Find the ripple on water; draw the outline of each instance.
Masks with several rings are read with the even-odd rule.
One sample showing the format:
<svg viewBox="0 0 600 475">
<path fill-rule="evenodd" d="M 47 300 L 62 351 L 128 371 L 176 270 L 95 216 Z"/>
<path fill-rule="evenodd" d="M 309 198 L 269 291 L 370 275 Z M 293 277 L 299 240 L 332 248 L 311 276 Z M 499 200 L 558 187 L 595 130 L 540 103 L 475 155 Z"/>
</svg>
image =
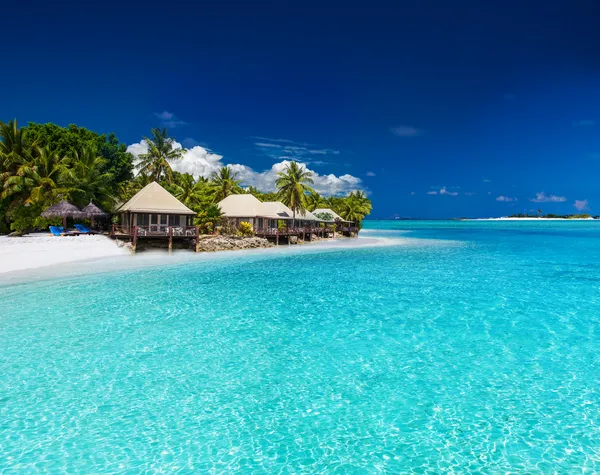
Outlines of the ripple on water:
<svg viewBox="0 0 600 475">
<path fill-rule="evenodd" d="M 579 253 L 564 256 L 563 240 L 546 246 L 542 257 L 522 235 L 497 242 L 475 238 L 454 246 L 452 234 L 442 236 L 447 244 L 378 247 L 233 260 L 200 261 L 2 288 L 3 302 L 0 395 L 0 467 L 19 472 L 171 472 L 396 473 L 568 473 L 597 470 L 600 417 L 598 411 L 598 267 L 588 267 Z"/>
</svg>

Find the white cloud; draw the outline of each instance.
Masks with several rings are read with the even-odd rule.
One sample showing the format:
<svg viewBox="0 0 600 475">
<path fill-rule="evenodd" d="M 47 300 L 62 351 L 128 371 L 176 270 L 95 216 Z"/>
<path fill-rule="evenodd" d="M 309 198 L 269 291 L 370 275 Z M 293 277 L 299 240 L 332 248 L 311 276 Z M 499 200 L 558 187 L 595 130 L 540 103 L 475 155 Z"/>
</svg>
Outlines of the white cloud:
<svg viewBox="0 0 600 475">
<path fill-rule="evenodd" d="M 484 178 L 483 181 L 485 183 L 490 183 L 491 181 L 490 179 Z"/>
<path fill-rule="evenodd" d="M 517 198 L 515 198 L 504 196 L 498 196 L 496 199 L 496 201 L 503 202 L 513 202 L 517 201 Z"/>
<path fill-rule="evenodd" d="M 583 200 L 575 200 L 574 207 L 579 211 L 589 210 L 589 204 L 587 199 Z"/>
<path fill-rule="evenodd" d="M 188 149 L 184 154 L 181 160 L 172 163 L 172 168 L 177 171 L 183 173 L 190 173 L 196 177 L 200 176 L 207 177 L 224 165 L 221 160 L 224 156 L 212 152 L 201 146 L 197 145 Z M 146 142 L 143 139 L 141 142 L 128 146 L 127 150 L 137 159 L 139 154 L 147 153 L 148 149 Z M 175 148 L 182 148 L 181 144 L 174 141 L 173 144 Z"/>
<path fill-rule="evenodd" d="M 377 175 L 374 172 L 370 171 L 369 170 L 366 174 L 366 176 L 371 177 L 373 177 Z"/>
<path fill-rule="evenodd" d="M 285 159 L 294 160 L 308 164 L 322 165 L 328 163 L 322 160 L 313 160 L 312 156 L 335 156 L 340 155 L 341 151 L 329 148 L 317 148 L 312 144 L 296 142 L 288 139 L 272 139 L 264 137 L 253 137 L 258 140 L 254 145 L 259 152 L 275 160 L 280 160 Z"/>
<path fill-rule="evenodd" d="M 547 195 L 543 192 L 538 192 L 540 193 L 536 193 L 536 197 L 529 200 L 532 202 L 538 203 L 549 202 L 562 202 L 566 201 L 566 197 L 562 196 L 551 195 Z"/>
<path fill-rule="evenodd" d="M 181 125 L 186 125 L 186 122 L 181 120 L 172 113 L 165 110 L 165 111 L 158 113 L 154 113 L 155 116 L 160 119 L 162 126 L 169 128 L 174 128 Z"/>
<path fill-rule="evenodd" d="M 475 192 L 465 192 L 464 194 L 467 196 L 472 196 L 476 194 Z"/>
<path fill-rule="evenodd" d="M 245 186 L 253 186 L 263 191 L 275 191 L 275 182 L 278 173 L 283 171 L 290 162 L 289 160 L 284 160 L 276 163 L 269 169 L 262 172 L 258 172 L 245 165 L 237 164 L 229 165 Z M 321 194 L 334 195 L 344 194 L 357 189 L 363 189 L 362 182 L 360 178 L 347 174 L 339 176 L 332 174 L 322 175 L 310 169 L 304 164 L 299 164 L 303 167 L 311 172 L 314 183 L 311 187 Z"/>
<path fill-rule="evenodd" d="M 425 132 L 421 129 L 417 128 L 413 126 L 405 125 L 395 126 L 390 128 L 391 132 L 395 135 L 399 137 L 413 137 L 421 135 Z"/>
<path fill-rule="evenodd" d="M 201 146 L 194 146 L 186 151 L 181 160 L 171 164 L 173 169 L 182 173 L 190 173 L 196 177 L 201 176 L 208 178 L 213 172 L 226 165 L 222 160 L 223 156 L 212 152 Z M 300 165 L 309 170 L 313 175 L 314 184 L 312 187 L 319 193 L 327 195 L 335 195 L 344 194 L 359 189 L 365 189 L 360 178 L 347 174 L 339 176 L 332 174 L 320 174 L 308 168 L 304 163 Z M 246 186 L 254 186 L 262 191 L 274 191 L 277 173 L 283 171 L 289 160 L 282 160 L 265 171 L 259 172 L 243 164 L 227 164 L 231 169 L 238 174 L 238 178 Z M 139 154 L 146 153 L 148 149 L 146 142 L 142 141 L 131 145 L 127 149 L 136 159 Z M 175 148 L 181 148 L 181 144 L 173 142 Z"/>
<path fill-rule="evenodd" d="M 446 187 L 442 187 L 439 192 L 440 195 L 455 196 L 459 195 L 458 194 L 458 192 L 452 192 L 447 190 Z"/>
<path fill-rule="evenodd" d="M 453 191 L 448 191 L 447 187 L 444 186 L 437 190 L 428 191 L 427 194 L 431 195 L 435 195 L 439 194 L 440 195 L 452 196 L 456 196 L 460 193 Z"/>
<path fill-rule="evenodd" d="M 412 196 L 416 194 L 413 190 L 410 194 Z"/>
</svg>

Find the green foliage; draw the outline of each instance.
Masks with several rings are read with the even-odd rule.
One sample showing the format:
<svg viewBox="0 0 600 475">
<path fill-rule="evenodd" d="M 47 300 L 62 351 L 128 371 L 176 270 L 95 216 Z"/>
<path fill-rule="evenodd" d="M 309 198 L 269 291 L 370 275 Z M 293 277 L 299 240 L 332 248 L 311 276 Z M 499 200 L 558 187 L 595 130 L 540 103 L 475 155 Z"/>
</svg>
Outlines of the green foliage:
<svg viewBox="0 0 600 475">
<path fill-rule="evenodd" d="M 285 220 L 278 220 L 278 222 L 277 226 L 278 230 L 282 231 L 288 228 L 287 223 Z"/>
<path fill-rule="evenodd" d="M 60 157 L 70 156 L 74 150 L 78 151 L 92 147 L 96 150 L 97 154 L 105 160 L 100 173 L 111 173 L 111 181 L 110 186 L 114 191 L 120 183 L 132 179 L 133 163 L 133 156 L 126 151 L 127 146 L 119 142 L 115 134 L 99 134 L 88 129 L 71 124 L 67 127 L 61 127 L 53 123 L 39 124 L 30 122 L 23 130 L 29 142 L 41 147 L 48 147 Z"/>
<path fill-rule="evenodd" d="M 238 227 L 239 233 L 242 236 L 249 237 L 254 235 L 254 233 L 253 228 L 251 224 L 247 222 L 241 222 Z"/>
<path fill-rule="evenodd" d="M 275 184 L 278 190 L 277 195 L 278 199 L 291 209 L 295 218 L 297 212 L 303 213 L 307 208 L 307 194 L 315 192 L 307 185 L 313 184 L 312 173 L 307 170 L 306 167 L 299 165 L 297 162 L 293 161 L 287 165 L 283 172 L 279 172 Z"/>
<path fill-rule="evenodd" d="M 230 169 L 227 165 L 212 174 L 210 187 L 213 195 L 213 201 L 216 203 L 224 199 L 228 196 L 234 194 L 239 194 L 243 191 L 240 186 L 240 181 L 236 179 L 238 175 Z"/>
<path fill-rule="evenodd" d="M 334 219 L 332 214 L 327 212 L 323 212 L 319 213 L 313 214 L 318 218 L 325 221 L 333 221 Z"/>
<path fill-rule="evenodd" d="M 152 129 L 152 138 L 144 138 L 148 145 L 148 153 L 140 155 L 137 176 L 133 177 L 133 158 L 113 134 L 103 135 L 75 125 L 63 127 L 51 123 L 43 124 L 31 123 L 19 129 L 17 120 L 6 123 L 0 122 L 0 233 L 12 230 L 23 231 L 45 228 L 51 221 L 40 218 L 40 212 L 64 198 L 81 208 L 91 201 L 110 213 L 119 204 L 127 201 L 153 180 L 158 182 L 197 214 L 195 221 L 203 233 L 212 233 L 221 226 L 221 232 L 232 234 L 238 233 L 237 226 L 229 220 L 224 219 L 217 203 L 231 194 L 250 193 L 262 201 L 282 201 L 293 210 L 294 214 L 319 207 L 330 208 L 345 218 L 359 223 L 371 211 L 371 203 L 362 192 L 354 192 L 346 197 L 322 197 L 308 186 L 313 182 L 310 172 L 296 162 L 291 162 L 278 176 L 276 182 L 277 192 L 263 192 L 252 186 L 243 191 L 235 172 L 229 167 L 222 167 L 208 179 L 174 171 L 170 165 L 181 158 L 185 150 L 174 146 L 173 139 L 169 138 L 166 130 Z M 278 229 L 284 229 L 289 223 L 279 220 Z M 331 221 L 334 217 L 328 213 L 320 218 Z"/>
<path fill-rule="evenodd" d="M 223 221 L 223 216 L 219 207 L 215 204 L 210 203 L 199 210 L 196 218 L 195 219 L 195 225 L 200 226 L 201 233 L 206 234 L 211 234 L 215 232 L 216 228 L 222 225 Z"/>
<path fill-rule="evenodd" d="M 92 200 L 105 209 L 110 210 L 121 185 L 111 170 L 115 170 L 125 180 L 131 177 L 131 155 L 127 153 L 125 145 L 119 144 L 113 134 L 108 138 L 83 128 L 72 125 L 67 128 L 60 127 L 54 124 L 31 124 L 19 129 L 16 120 L 5 124 L 0 122 L 0 219 L 3 223 L 2 230 L 8 228 L 19 231 L 44 228 L 49 222 L 38 217 L 42 210 L 64 198 L 81 207 L 85 206 Z"/>
<path fill-rule="evenodd" d="M 152 138 L 144 137 L 144 140 L 148 147 L 148 152 L 139 155 L 140 163 L 136 166 L 140 173 L 150 176 L 157 182 L 164 178 L 167 183 L 171 183 L 172 179 L 173 173 L 170 163 L 181 159 L 186 150 L 182 148 L 175 148 L 173 139 L 169 138 L 166 128 L 160 129 L 152 128 Z"/>
</svg>

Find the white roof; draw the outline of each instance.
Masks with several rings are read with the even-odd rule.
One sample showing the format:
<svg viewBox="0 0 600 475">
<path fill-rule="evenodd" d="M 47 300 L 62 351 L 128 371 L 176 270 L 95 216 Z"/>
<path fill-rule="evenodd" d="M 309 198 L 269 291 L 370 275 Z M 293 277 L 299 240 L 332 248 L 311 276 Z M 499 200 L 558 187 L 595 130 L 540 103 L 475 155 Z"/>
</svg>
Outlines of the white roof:
<svg viewBox="0 0 600 475">
<path fill-rule="evenodd" d="M 224 216 L 235 218 L 254 218 L 259 217 L 273 219 L 293 219 L 293 211 L 281 202 L 277 201 L 269 202 L 260 202 L 257 198 L 250 194 L 239 194 L 228 196 L 220 202 L 218 204 Z M 300 218 L 298 214 L 298 219 L 317 219 L 315 218 Z"/>
<path fill-rule="evenodd" d="M 306 210 L 305 212 L 298 212 L 296 216 L 298 220 L 309 221 L 323 221 L 318 218 L 312 213 L 310 211 Z"/>
<path fill-rule="evenodd" d="M 151 213 L 166 214 L 189 215 L 194 215 L 198 214 L 188 208 L 160 185 L 156 182 L 152 182 L 147 185 L 124 204 L 118 208 L 117 212 Z"/>
<path fill-rule="evenodd" d="M 328 208 L 318 208 L 320 209 L 316 209 L 311 212 L 315 215 L 320 214 L 329 214 L 333 217 L 333 221 L 339 220 L 344 222 L 348 222 L 332 210 Z"/>
<path fill-rule="evenodd" d="M 261 203 L 261 210 L 262 214 L 258 216 L 266 217 L 274 219 L 293 219 L 293 211 L 281 202 L 277 201 L 275 202 L 265 202 Z"/>
<path fill-rule="evenodd" d="M 234 194 L 228 196 L 217 204 L 225 217 L 242 217 L 246 218 L 260 216 L 259 212 L 263 203 L 262 203 L 254 196 L 250 194 Z"/>
</svg>

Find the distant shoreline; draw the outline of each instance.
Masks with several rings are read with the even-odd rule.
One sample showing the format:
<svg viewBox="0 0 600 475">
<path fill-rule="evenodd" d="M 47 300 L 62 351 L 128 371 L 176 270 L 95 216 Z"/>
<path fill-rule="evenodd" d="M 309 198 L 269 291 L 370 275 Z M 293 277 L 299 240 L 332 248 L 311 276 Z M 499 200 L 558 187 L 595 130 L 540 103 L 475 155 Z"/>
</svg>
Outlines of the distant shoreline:
<svg viewBox="0 0 600 475">
<path fill-rule="evenodd" d="M 587 218 L 567 218 L 569 217 L 561 218 L 532 217 L 501 217 L 497 218 L 468 218 L 463 220 L 470 221 L 594 221 L 594 218 L 591 217 Z"/>
</svg>

